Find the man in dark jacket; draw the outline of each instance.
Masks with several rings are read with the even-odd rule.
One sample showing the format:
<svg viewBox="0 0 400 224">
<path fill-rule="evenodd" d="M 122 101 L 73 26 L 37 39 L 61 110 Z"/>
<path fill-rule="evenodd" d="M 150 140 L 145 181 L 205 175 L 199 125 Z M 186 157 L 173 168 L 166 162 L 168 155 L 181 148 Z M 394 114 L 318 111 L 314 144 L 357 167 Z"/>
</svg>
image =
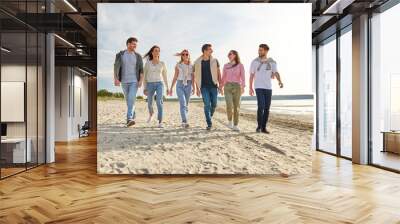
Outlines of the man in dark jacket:
<svg viewBox="0 0 400 224">
<path fill-rule="evenodd" d="M 138 88 L 140 88 L 143 82 L 143 61 L 141 55 L 135 52 L 137 45 L 137 39 L 133 37 L 129 37 L 126 42 L 127 49 L 117 53 L 114 65 L 114 86 L 121 86 L 124 94 L 127 106 L 127 127 L 131 126 L 135 124 L 135 108 L 136 96 Z"/>
</svg>

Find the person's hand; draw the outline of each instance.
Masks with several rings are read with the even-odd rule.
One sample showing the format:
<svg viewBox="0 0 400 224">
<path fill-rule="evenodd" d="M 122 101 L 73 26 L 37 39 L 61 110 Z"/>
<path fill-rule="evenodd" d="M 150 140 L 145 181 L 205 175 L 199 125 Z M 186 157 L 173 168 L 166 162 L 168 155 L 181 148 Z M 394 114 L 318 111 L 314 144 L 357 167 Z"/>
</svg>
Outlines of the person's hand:
<svg viewBox="0 0 400 224">
<path fill-rule="evenodd" d="M 241 96 L 244 92 L 244 87 L 241 87 Z"/>
<path fill-rule="evenodd" d="M 220 94 L 223 95 L 224 95 L 224 92 L 223 87 L 220 87 L 219 90 Z"/>
<path fill-rule="evenodd" d="M 143 92 L 145 96 L 146 95 L 147 97 L 148 93 L 147 89 L 146 88 Z"/>
<path fill-rule="evenodd" d="M 198 89 L 196 90 L 196 94 L 199 98 L 201 94 L 200 95 L 200 90 Z"/>
<path fill-rule="evenodd" d="M 114 85 L 116 86 L 120 86 L 120 81 L 116 79 L 114 79 Z"/>
<path fill-rule="evenodd" d="M 167 91 L 167 95 L 172 96 L 172 89 L 169 89 L 169 91 Z"/>
<path fill-rule="evenodd" d="M 194 95 L 195 93 L 195 88 L 192 88 L 191 95 Z"/>
<path fill-rule="evenodd" d="M 271 79 L 275 79 L 276 76 L 275 73 L 272 73 L 271 75 Z"/>
<path fill-rule="evenodd" d="M 250 88 L 249 93 L 250 96 L 254 96 L 254 89 L 252 88 Z"/>
<path fill-rule="evenodd" d="M 279 87 L 282 88 L 283 88 L 283 83 L 281 82 L 279 82 Z"/>
</svg>

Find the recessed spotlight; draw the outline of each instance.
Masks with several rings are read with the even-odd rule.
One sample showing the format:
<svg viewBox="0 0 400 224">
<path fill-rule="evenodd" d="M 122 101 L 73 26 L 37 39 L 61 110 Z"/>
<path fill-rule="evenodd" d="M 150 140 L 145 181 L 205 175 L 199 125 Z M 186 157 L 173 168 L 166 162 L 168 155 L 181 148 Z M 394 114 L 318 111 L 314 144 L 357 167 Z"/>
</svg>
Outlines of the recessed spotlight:
<svg viewBox="0 0 400 224">
<path fill-rule="evenodd" d="M 56 34 L 53 35 L 68 45 L 74 48 L 75 48 L 75 45 L 74 45 L 70 42 L 60 36 Z"/>
<path fill-rule="evenodd" d="M 64 0 L 64 3 L 68 5 L 73 11 L 78 12 L 78 11 L 68 0 Z"/>
<path fill-rule="evenodd" d="M 4 47 L 1 47 L 1 51 L 3 51 L 7 53 L 10 53 L 12 51 Z"/>
</svg>

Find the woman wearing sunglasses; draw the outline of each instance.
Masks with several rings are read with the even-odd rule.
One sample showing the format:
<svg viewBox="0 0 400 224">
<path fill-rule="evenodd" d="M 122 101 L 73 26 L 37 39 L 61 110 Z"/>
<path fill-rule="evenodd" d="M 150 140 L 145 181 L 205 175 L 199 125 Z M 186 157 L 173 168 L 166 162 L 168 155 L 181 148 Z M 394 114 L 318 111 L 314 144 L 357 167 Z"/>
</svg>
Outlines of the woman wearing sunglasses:
<svg viewBox="0 0 400 224">
<path fill-rule="evenodd" d="M 228 122 L 228 127 L 236 131 L 241 131 L 238 127 L 239 117 L 239 112 L 241 95 L 243 94 L 245 86 L 245 73 L 243 64 L 240 62 L 240 58 L 238 52 L 234 50 L 231 50 L 228 55 L 229 63 L 225 64 L 223 68 L 221 87 L 224 90 L 220 92 L 225 95 L 226 106 Z M 233 123 L 232 120 L 232 114 L 233 116 Z"/>
<path fill-rule="evenodd" d="M 176 93 L 178 97 L 180 106 L 180 111 L 182 122 L 182 127 L 187 128 L 189 127 L 188 120 L 188 106 L 190 97 L 194 92 L 193 71 L 193 66 L 190 61 L 189 51 L 185 49 L 181 52 L 174 55 L 176 56 L 180 56 L 180 61 L 176 64 L 175 69 L 175 74 L 172 83 L 171 87 L 169 90 L 169 95 L 172 96 L 172 90 L 176 82 Z"/>
</svg>

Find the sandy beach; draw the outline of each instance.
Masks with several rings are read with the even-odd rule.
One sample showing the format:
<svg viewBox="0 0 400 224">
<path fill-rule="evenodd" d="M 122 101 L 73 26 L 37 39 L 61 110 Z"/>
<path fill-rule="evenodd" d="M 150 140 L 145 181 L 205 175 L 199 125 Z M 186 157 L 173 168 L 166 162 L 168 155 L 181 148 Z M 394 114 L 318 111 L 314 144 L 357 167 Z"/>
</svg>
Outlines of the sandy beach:
<svg viewBox="0 0 400 224">
<path fill-rule="evenodd" d="M 164 102 L 164 128 L 157 128 L 157 120 L 150 124 L 146 123 L 148 115 L 146 101 L 138 101 L 136 105 L 137 124 L 129 128 L 125 127 L 125 100 L 98 100 L 98 173 L 103 174 L 242 174 L 283 175 L 306 174 L 311 171 L 312 159 L 311 141 L 312 137 L 312 121 L 309 116 L 277 114 L 272 114 L 269 126 L 270 134 L 256 133 L 255 111 L 242 110 L 239 125 L 241 132 L 234 132 L 226 126 L 227 122 L 223 101 L 219 102 L 216 113 L 213 118 L 213 129 L 209 131 L 205 130 L 206 125 L 203 111 L 202 102 L 192 102 L 189 107 L 189 120 L 190 128 L 181 128 L 178 102 Z"/>
</svg>

